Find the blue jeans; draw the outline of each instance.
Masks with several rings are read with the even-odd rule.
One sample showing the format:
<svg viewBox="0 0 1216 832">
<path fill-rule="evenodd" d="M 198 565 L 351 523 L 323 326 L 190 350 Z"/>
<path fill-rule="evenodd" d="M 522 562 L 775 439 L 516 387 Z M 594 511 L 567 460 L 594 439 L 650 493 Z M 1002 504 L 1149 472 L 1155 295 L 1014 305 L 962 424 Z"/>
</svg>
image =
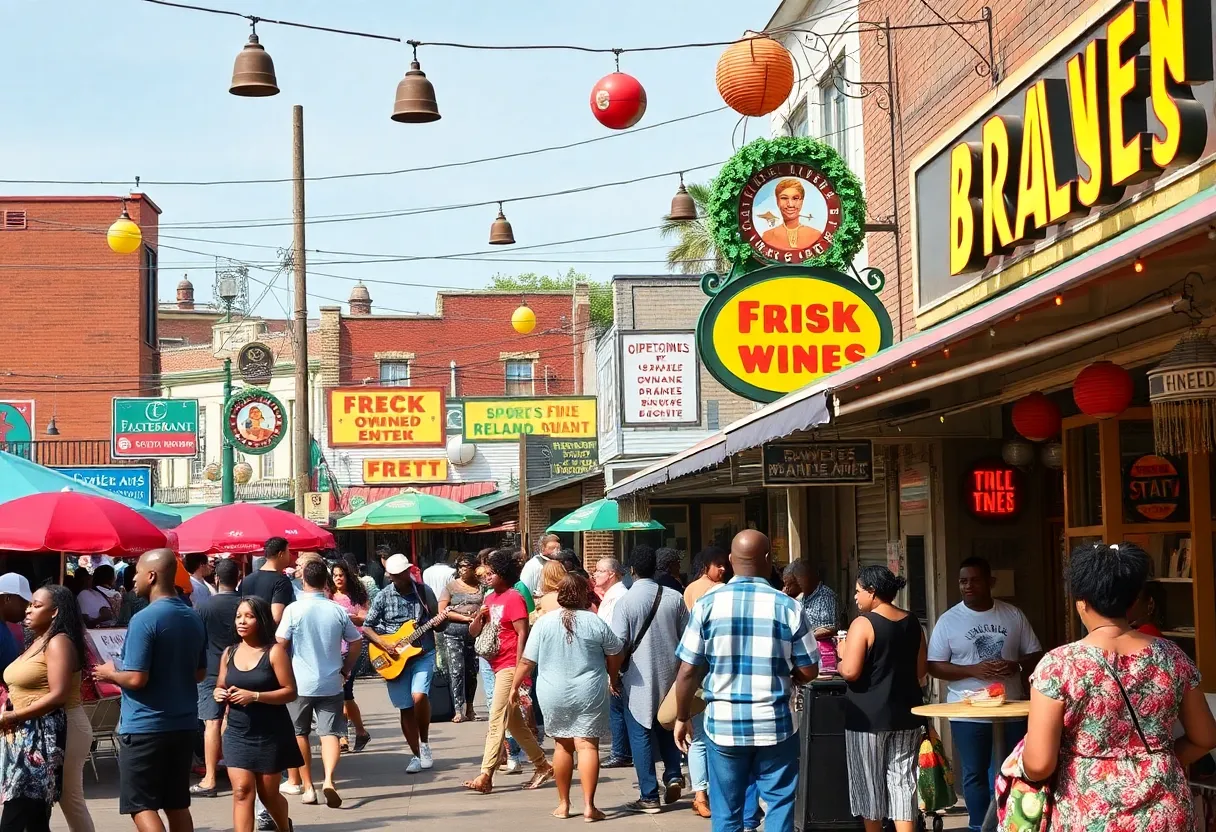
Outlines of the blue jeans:
<svg viewBox="0 0 1216 832">
<path fill-rule="evenodd" d="M 704 739 L 704 713 L 693 716 L 692 724 L 693 739 L 689 745 L 689 749 L 687 754 L 690 784 L 691 790 L 695 792 L 708 792 L 708 767 L 707 754 Z"/>
<path fill-rule="evenodd" d="M 764 817 L 759 804 L 759 793 L 756 781 L 752 780 L 748 785 L 745 796 L 743 828 L 747 830 L 758 830 Z"/>
<path fill-rule="evenodd" d="M 628 731 L 626 726 L 624 713 L 625 709 L 623 696 L 614 695 L 610 694 L 610 722 L 612 742 L 611 757 L 623 760 L 630 760 L 632 756 Z"/>
<path fill-rule="evenodd" d="M 748 787 L 754 787 L 757 797 L 763 797 L 767 805 L 766 828 L 783 831 L 794 829 L 794 811 L 798 778 L 798 735 L 794 734 L 774 746 L 721 746 L 706 738 L 710 786 L 709 795 L 714 832 L 740 832 L 746 827 L 751 828 L 759 807 L 748 805 Z"/>
<path fill-rule="evenodd" d="M 992 798 L 996 771 L 993 764 L 993 727 L 991 723 L 968 722 L 951 720 L 950 725 L 961 770 L 963 793 L 969 816 L 969 831 L 980 832 Z M 1016 720 L 1004 722 L 1005 754 L 1009 753 L 1025 735 L 1027 728 L 1027 720 Z"/>
<path fill-rule="evenodd" d="M 656 751 L 663 764 L 663 780 L 665 784 L 681 778 L 681 754 L 675 742 L 673 733 L 661 727 L 656 721 L 650 729 L 645 728 L 637 721 L 626 706 L 624 713 L 632 753 L 633 765 L 637 776 L 640 796 L 642 800 L 658 800 L 659 788 L 655 773 Z"/>
</svg>

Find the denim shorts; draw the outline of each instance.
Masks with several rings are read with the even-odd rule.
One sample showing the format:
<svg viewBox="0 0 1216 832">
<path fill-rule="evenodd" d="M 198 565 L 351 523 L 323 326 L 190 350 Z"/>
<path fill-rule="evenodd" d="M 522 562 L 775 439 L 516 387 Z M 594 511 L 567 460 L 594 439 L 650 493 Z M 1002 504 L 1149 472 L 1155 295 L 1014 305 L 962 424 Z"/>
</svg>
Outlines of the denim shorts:
<svg viewBox="0 0 1216 832">
<path fill-rule="evenodd" d="M 198 719 L 204 721 L 217 721 L 223 718 L 224 705 L 215 700 L 214 695 L 217 680 L 207 679 L 197 684 L 198 696 L 197 701 Z"/>
<path fill-rule="evenodd" d="M 395 679 L 387 681 L 387 688 L 390 700 L 394 708 L 401 710 L 413 709 L 414 703 L 413 696 L 417 694 L 429 695 L 432 680 L 435 669 L 436 653 L 432 651 L 420 655 L 409 661 L 400 675 Z"/>
</svg>

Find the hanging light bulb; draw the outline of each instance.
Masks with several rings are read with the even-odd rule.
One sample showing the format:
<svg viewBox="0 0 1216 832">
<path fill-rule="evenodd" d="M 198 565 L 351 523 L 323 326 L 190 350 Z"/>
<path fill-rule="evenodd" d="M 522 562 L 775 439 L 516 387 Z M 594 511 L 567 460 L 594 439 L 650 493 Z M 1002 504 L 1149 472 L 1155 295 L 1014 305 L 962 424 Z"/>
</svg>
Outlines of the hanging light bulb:
<svg viewBox="0 0 1216 832">
<path fill-rule="evenodd" d="M 417 42 L 410 42 L 413 49 L 413 56 L 409 69 L 398 85 L 394 107 L 391 119 L 401 123 L 429 123 L 439 120 L 441 116 L 438 110 L 434 87 L 420 67 L 417 57 Z"/>
<path fill-rule="evenodd" d="M 142 243 L 142 233 L 138 225 L 131 219 L 127 209 L 126 200 L 123 198 L 123 206 L 120 216 L 109 228 L 107 232 L 107 242 L 112 251 L 121 254 L 130 254 L 138 250 Z"/>
<path fill-rule="evenodd" d="M 260 42 L 256 32 L 256 18 L 251 18 L 251 33 L 247 42 L 236 58 L 229 92 L 234 95 L 244 97 L 266 97 L 278 94 L 279 89 L 272 59 Z"/>
<path fill-rule="evenodd" d="M 692 221 L 697 219 L 697 211 L 695 202 L 686 189 L 681 171 L 680 182 L 676 195 L 672 198 L 671 209 L 668 219 L 677 222 Z"/>
<path fill-rule="evenodd" d="M 510 222 L 506 219 L 502 209 L 502 203 L 498 202 L 499 210 L 497 218 L 492 223 L 489 240 L 489 244 L 494 245 L 510 245 L 516 243 Z"/>
<path fill-rule="evenodd" d="M 518 333 L 522 335 L 526 335 L 532 332 L 535 328 L 537 321 L 535 313 L 527 304 L 525 300 L 521 300 L 521 305 L 514 310 L 511 320 L 512 327 Z"/>
<path fill-rule="evenodd" d="M 1137 273 L 1142 273 L 1145 269 L 1145 264 L 1140 258 L 1136 258 L 1133 264 L 1134 271 Z"/>
</svg>

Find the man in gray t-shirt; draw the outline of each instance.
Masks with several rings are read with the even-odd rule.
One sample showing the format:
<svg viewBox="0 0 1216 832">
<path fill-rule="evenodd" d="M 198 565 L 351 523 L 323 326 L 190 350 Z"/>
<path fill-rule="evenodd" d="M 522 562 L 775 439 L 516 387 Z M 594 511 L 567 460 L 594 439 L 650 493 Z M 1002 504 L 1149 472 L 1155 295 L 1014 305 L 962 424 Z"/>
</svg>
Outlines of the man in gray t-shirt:
<svg viewBox="0 0 1216 832">
<path fill-rule="evenodd" d="M 635 579 L 631 588 L 619 599 L 613 612 L 612 630 L 625 642 L 629 666 L 611 681 L 613 688 L 625 697 L 625 718 L 641 798 L 626 805 L 630 811 L 653 813 L 660 811 L 659 789 L 655 773 L 656 757 L 663 762 L 664 797 L 669 805 L 679 799 L 682 790 L 681 755 L 671 732 L 659 725 L 656 718 L 660 704 L 674 681 L 677 665 L 675 650 L 687 622 L 688 613 L 680 593 L 655 583 L 656 555 L 652 547 L 641 545 L 632 550 L 629 560 Z M 642 632 L 653 607 L 658 593 L 659 605 L 648 627 Z"/>
</svg>

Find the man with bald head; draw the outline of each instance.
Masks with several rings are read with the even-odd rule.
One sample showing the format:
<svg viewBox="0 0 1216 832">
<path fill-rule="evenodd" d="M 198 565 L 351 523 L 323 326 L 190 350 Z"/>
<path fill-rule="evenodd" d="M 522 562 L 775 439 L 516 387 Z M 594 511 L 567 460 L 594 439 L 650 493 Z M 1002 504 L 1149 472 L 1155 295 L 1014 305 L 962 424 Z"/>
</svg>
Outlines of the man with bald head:
<svg viewBox="0 0 1216 832">
<path fill-rule="evenodd" d="M 162 832 L 166 828 L 158 813 L 164 811 L 170 832 L 188 832 L 194 828 L 190 814 L 190 778 L 197 719 L 197 684 L 205 677 L 207 668 L 205 628 L 199 616 L 178 596 L 175 587 L 178 558 L 171 549 L 155 549 L 144 554 L 136 565 L 135 592 L 151 603 L 131 618 L 117 665 L 108 662 L 94 669 L 94 677 L 122 688 L 119 739 L 120 792 L 119 812 L 130 815 L 138 832 Z"/>
<path fill-rule="evenodd" d="M 677 711 L 675 739 L 687 751 L 691 737 L 692 706 L 696 689 L 700 683 L 705 704 L 704 734 L 709 766 L 709 799 L 715 829 L 742 830 L 747 786 L 754 781 L 768 808 L 766 829 L 793 830 L 799 751 L 790 702 L 791 685 L 808 683 L 817 676 L 818 651 L 813 631 L 798 602 L 770 585 L 767 579 L 772 571 L 768 538 L 757 530 L 743 530 L 732 540 L 730 556 L 734 577 L 726 584 L 696 601 L 676 654 L 679 662 L 675 684 Z"/>
</svg>

